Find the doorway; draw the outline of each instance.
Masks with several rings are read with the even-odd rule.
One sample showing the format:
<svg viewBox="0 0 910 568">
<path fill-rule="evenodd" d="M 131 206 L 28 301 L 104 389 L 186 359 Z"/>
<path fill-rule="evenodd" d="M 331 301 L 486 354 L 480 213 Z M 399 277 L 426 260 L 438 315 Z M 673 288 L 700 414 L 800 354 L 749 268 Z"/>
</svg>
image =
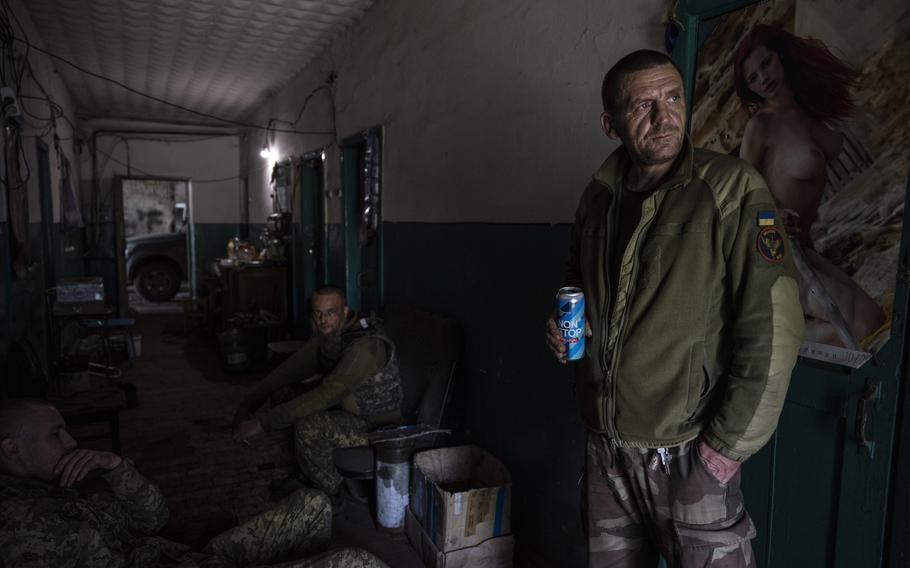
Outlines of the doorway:
<svg viewBox="0 0 910 568">
<path fill-rule="evenodd" d="M 118 245 L 122 255 L 117 259 L 121 294 L 121 310 L 139 314 L 181 313 L 183 300 L 190 296 L 192 267 L 190 192 L 188 181 L 183 179 L 123 177 L 118 179 L 116 184 L 118 225 L 117 233 Z"/>
</svg>

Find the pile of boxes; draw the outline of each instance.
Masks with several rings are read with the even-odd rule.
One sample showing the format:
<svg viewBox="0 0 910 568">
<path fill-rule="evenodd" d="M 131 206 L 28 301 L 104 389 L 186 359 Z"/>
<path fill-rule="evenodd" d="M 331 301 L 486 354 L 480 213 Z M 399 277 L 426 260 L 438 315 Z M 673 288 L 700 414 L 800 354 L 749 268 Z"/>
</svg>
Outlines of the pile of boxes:
<svg viewBox="0 0 910 568">
<path fill-rule="evenodd" d="M 415 454 L 410 489 L 406 528 L 409 539 L 427 567 L 438 568 L 511 568 L 515 538 L 510 535 L 511 483 L 509 472 L 501 462 L 492 455 L 477 446 L 460 446 L 426 451 Z"/>
</svg>

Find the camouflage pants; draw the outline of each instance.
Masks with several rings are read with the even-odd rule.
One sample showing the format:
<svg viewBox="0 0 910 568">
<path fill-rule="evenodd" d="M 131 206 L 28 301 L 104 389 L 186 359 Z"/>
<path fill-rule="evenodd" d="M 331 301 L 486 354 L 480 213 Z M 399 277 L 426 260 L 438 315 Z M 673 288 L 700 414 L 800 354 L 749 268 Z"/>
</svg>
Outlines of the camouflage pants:
<svg viewBox="0 0 910 568">
<path fill-rule="evenodd" d="M 661 553 L 671 568 L 719 567 L 755 567 L 750 541 L 755 535 L 754 525 L 745 510 L 739 472 L 725 484 L 720 483 L 705 467 L 698 454 L 695 441 L 667 449 L 665 461 L 657 449 L 615 447 L 606 437 L 588 432 L 583 502 L 588 540 L 588 567 L 656 567 Z"/>
<path fill-rule="evenodd" d="M 362 418 L 341 410 L 335 410 L 315 413 L 302 419 L 295 424 L 294 431 L 295 453 L 301 471 L 320 489 L 330 495 L 336 495 L 343 480 L 334 466 L 333 453 L 335 448 L 362 446 L 367 444 L 366 436 L 367 424 Z"/>
<path fill-rule="evenodd" d="M 213 556 L 202 564 L 207 568 L 234 567 L 261 565 L 301 558 L 323 551 L 327 547 L 331 533 L 331 504 L 326 495 L 316 489 L 304 489 L 293 493 L 270 509 L 235 527 L 216 536 L 206 545 L 204 552 Z"/>
</svg>

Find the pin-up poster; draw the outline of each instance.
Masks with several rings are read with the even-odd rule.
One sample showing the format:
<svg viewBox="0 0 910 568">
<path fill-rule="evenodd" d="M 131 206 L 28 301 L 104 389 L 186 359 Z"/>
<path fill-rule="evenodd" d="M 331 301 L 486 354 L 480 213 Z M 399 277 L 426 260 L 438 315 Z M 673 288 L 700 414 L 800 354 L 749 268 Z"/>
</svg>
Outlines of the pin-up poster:
<svg viewBox="0 0 910 568">
<path fill-rule="evenodd" d="M 910 144 L 910 4 L 904 0 L 883 0 L 872 3 L 855 0 L 779 0 L 762 2 L 702 24 L 711 31 L 697 55 L 691 131 L 696 146 L 741 156 L 763 174 L 776 206 L 755 222 L 786 227 L 783 249 L 793 257 L 799 273 L 800 295 L 806 319 L 807 340 L 801 355 L 857 367 L 887 343 L 891 325 L 902 230 Z M 758 226 L 757 252 L 772 250 L 777 232 L 772 226 L 767 243 L 760 238 L 765 227 Z"/>
</svg>

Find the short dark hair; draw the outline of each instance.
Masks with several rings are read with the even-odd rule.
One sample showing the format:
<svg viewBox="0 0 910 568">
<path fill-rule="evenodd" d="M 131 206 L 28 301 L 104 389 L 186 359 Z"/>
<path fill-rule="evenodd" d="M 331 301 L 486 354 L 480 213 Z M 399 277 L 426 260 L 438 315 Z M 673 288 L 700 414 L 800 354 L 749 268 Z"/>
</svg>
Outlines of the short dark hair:
<svg viewBox="0 0 910 568">
<path fill-rule="evenodd" d="M 14 438 L 20 437 L 26 429 L 31 419 L 31 411 L 40 407 L 54 407 L 47 401 L 36 398 L 15 398 L 2 401 L 0 401 L 0 440 L 11 437 Z"/>
<path fill-rule="evenodd" d="M 320 295 L 335 295 L 339 296 L 344 304 L 347 305 L 346 299 L 346 295 L 345 290 L 341 287 L 335 285 L 329 284 L 321 286 L 314 291 L 313 296 Z"/>
<path fill-rule="evenodd" d="M 678 67 L 668 55 L 659 51 L 645 49 L 641 49 L 628 54 L 615 63 L 606 73 L 602 82 L 601 95 L 605 113 L 616 113 L 619 102 L 617 98 L 623 81 L 629 74 L 668 64 L 672 65 L 678 72 Z"/>
</svg>

